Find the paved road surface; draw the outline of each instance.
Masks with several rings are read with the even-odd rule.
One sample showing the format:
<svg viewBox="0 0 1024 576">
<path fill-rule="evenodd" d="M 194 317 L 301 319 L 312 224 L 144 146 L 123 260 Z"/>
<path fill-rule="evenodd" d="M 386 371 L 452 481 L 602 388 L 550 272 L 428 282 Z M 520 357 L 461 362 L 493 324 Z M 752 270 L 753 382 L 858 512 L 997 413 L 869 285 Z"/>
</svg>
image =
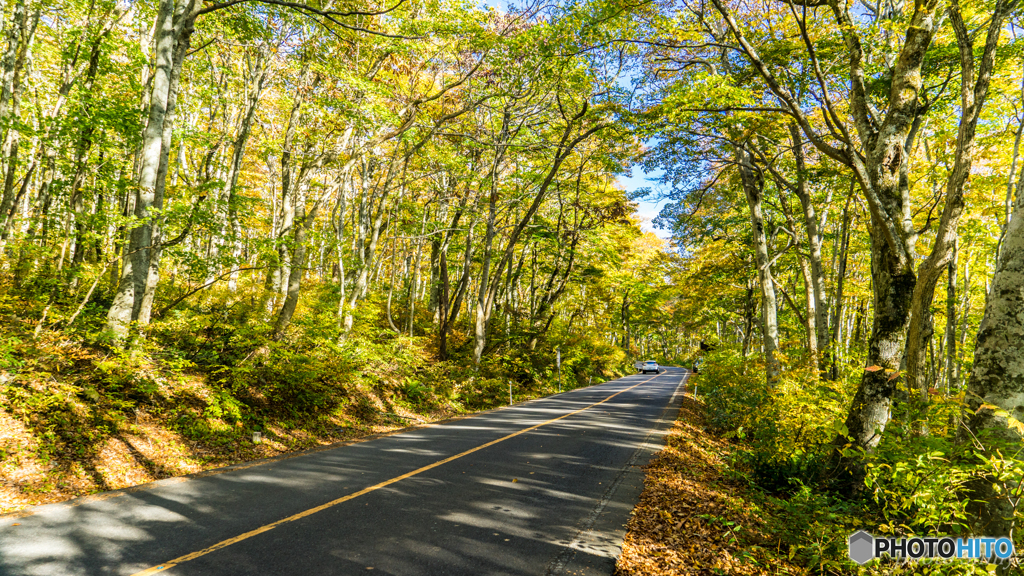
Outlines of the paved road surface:
<svg viewBox="0 0 1024 576">
<path fill-rule="evenodd" d="M 260 575 L 565 575 L 611 574 L 628 518 L 642 487 L 642 466 L 662 443 L 662 435 L 677 413 L 685 370 L 669 369 L 656 376 L 637 375 L 448 423 L 294 457 L 225 469 L 222 473 L 154 482 L 141 489 L 109 493 L 31 509 L 28 516 L 0 518 L 0 575 Z"/>
</svg>

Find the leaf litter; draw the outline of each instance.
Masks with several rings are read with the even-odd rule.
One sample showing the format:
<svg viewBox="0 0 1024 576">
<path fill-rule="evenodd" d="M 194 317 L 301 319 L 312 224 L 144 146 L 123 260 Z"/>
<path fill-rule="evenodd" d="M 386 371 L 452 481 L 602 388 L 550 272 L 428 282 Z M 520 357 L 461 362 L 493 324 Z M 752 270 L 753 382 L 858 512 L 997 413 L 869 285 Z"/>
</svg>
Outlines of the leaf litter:
<svg viewBox="0 0 1024 576">
<path fill-rule="evenodd" d="M 656 455 L 646 468 L 645 488 L 628 524 L 622 552 L 617 562 L 615 576 L 694 576 L 732 574 L 745 576 L 800 575 L 810 574 L 808 570 L 790 562 L 784 545 L 772 537 L 769 528 L 771 513 L 754 504 L 747 484 L 727 474 L 727 458 L 735 449 L 727 441 L 706 431 L 704 403 L 686 395 L 677 419 L 668 436 L 665 448 Z"/>
</svg>

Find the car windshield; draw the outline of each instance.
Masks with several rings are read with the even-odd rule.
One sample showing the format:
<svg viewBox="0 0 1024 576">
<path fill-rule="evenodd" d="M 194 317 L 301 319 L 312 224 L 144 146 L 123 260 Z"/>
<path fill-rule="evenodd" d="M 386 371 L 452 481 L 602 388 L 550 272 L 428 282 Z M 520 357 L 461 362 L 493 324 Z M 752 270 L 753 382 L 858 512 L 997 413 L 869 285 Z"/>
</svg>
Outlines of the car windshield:
<svg viewBox="0 0 1024 576">
<path fill-rule="evenodd" d="M 648 360 L 650 361 L 646 361 L 645 364 L 654 365 L 652 364 L 657 364 L 657 362 L 652 360 Z"/>
</svg>

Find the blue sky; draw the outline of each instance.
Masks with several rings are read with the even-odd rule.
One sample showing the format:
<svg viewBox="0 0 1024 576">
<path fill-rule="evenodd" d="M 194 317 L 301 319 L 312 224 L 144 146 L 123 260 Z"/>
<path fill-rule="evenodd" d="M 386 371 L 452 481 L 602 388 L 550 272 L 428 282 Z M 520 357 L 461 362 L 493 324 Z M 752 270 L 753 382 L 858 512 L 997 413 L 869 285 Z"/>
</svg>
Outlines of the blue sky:
<svg viewBox="0 0 1024 576">
<path fill-rule="evenodd" d="M 506 0 L 484 0 L 480 5 L 484 7 L 494 7 L 500 11 L 504 12 L 508 3 Z"/>
<path fill-rule="evenodd" d="M 647 231 L 652 231 L 661 238 L 668 239 L 671 235 L 668 231 L 655 229 L 652 224 L 653 219 L 657 216 L 665 200 L 636 200 L 638 206 L 636 212 L 642 222 L 642 228 Z M 629 177 L 622 176 L 618 177 L 618 183 L 628 192 L 632 192 L 640 188 L 649 187 L 653 188 L 655 184 L 648 178 L 652 177 L 644 172 L 641 167 L 634 166 Z"/>
</svg>

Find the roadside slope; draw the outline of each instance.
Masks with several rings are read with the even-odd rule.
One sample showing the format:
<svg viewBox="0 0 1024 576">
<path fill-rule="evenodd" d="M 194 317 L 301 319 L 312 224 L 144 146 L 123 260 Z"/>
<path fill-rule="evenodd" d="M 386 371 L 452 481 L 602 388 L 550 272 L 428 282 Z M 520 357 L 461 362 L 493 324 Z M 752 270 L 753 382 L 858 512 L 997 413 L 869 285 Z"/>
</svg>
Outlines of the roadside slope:
<svg viewBox="0 0 1024 576">
<path fill-rule="evenodd" d="M 73 498 L 354 440 L 509 404 L 509 383 L 516 403 L 556 392 L 558 381 L 545 377 L 544 357 L 533 358 L 541 367 L 509 375 L 487 365 L 478 373 L 456 362 L 436 362 L 430 357 L 428 339 L 401 337 L 370 344 L 354 337 L 341 349 L 314 343 L 269 343 L 261 355 L 242 356 L 232 367 L 202 366 L 174 356 L 169 348 L 143 342 L 139 350 L 115 351 L 85 344 L 60 332 L 43 331 L 34 339 L 30 323 L 0 321 L 0 514 L 15 512 L 29 506 L 59 502 Z M 595 363 L 577 371 L 565 370 L 564 388 L 571 389 L 618 377 L 616 369 Z M 262 434 L 261 442 L 253 442 L 253 431 Z"/>
</svg>

